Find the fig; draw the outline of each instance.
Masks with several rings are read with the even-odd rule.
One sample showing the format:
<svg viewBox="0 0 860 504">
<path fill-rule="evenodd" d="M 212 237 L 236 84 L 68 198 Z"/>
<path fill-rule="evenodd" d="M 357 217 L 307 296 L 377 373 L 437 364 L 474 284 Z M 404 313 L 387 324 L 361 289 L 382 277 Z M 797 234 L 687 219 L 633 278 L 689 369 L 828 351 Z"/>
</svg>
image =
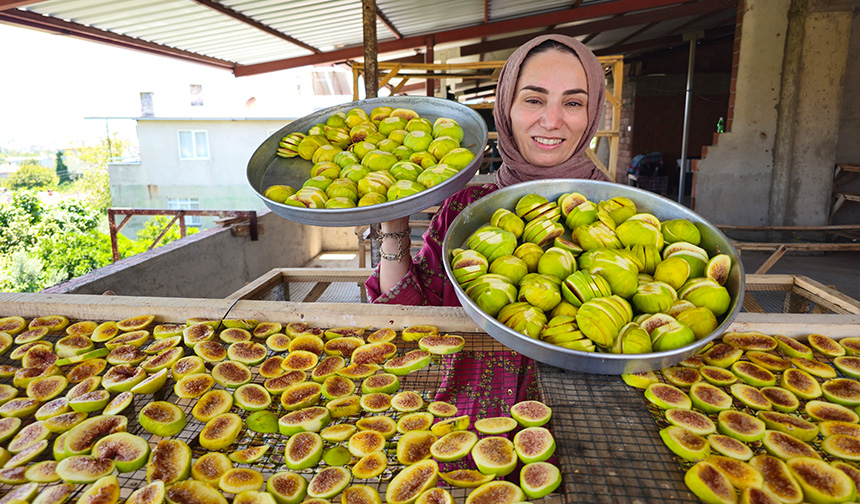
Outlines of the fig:
<svg viewBox="0 0 860 504">
<path fill-rule="evenodd" d="M 385 437 L 380 433 L 372 430 L 358 431 L 350 437 L 348 443 L 348 448 L 351 454 L 357 457 L 363 457 L 375 451 L 379 451 L 383 449 L 385 445 Z"/>
<path fill-rule="evenodd" d="M 293 411 L 314 405 L 318 402 L 321 395 L 322 387 L 319 383 L 313 382 L 299 382 L 290 386 L 281 394 L 280 401 L 283 408 L 288 411 Z"/>
<path fill-rule="evenodd" d="M 823 421 L 818 423 L 820 433 L 824 438 L 834 435 L 846 435 L 860 439 L 860 425 L 837 421 Z"/>
<path fill-rule="evenodd" d="M 701 339 L 711 333 L 718 327 L 718 322 L 714 314 L 706 307 L 695 307 L 683 311 L 676 316 L 677 321 L 689 327 L 693 332 L 697 339 Z"/>
<path fill-rule="evenodd" d="M 95 482 L 77 497 L 77 504 L 116 504 L 120 496 L 120 487 L 116 476 L 104 476 Z"/>
<path fill-rule="evenodd" d="M 245 420 L 246 425 L 250 431 L 261 433 L 273 433 L 278 432 L 278 417 L 270 411 L 257 411 L 248 416 Z"/>
<path fill-rule="evenodd" d="M 438 422 L 432 426 L 430 430 L 437 436 L 442 436 L 455 431 L 466 430 L 469 426 L 470 420 L 468 415 L 464 415 L 456 417 L 447 418 Z"/>
<path fill-rule="evenodd" d="M 803 441 L 810 441 L 818 437 L 818 428 L 815 424 L 794 416 L 783 413 L 770 411 L 759 411 L 756 416 L 763 421 L 767 429 L 783 432 Z"/>
<path fill-rule="evenodd" d="M 20 345 L 11 352 L 9 356 L 12 360 L 21 360 L 28 351 L 34 347 L 39 346 L 44 346 L 53 349 L 53 345 L 49 342 L 45 341 L 31 341 L 31 342 L 22 344 L 18 343 Z"/>
<path fill-rule="evenodd" d="M 697 369 L 680 366 L 674 366 L 672 367 L 668 367 L 662 370 L 664 378 L 671 384 L 678 387 L 688 388 L 702 380 L 702 375 Z"/>
<path fill-rule="evenodd" d="M 813 400 L 807 402 L 804 410 L 809 417 L 818 422 L 825 421 L 839 421 L 851 423 L 856 423 L 860 422 L 860 416 L 855 411 L 843 406 L 822 401 Z"/>
<path fill-rule="evenodd" d="M 136 385 L 143 381 L 147 376 L 146 372 L 141 367 L 134 367 L 125 364 L 112 367 L 105 374 L 102 378 L 102 387 L 109 392 L 122 392 L 131 390 Z"/>
<path fill-rule="evenodd" d="M 357 206 L 360 207 L 374 205 L 383 203 L 387 202 L 386 196 L 379 193 L 374 192 L 370 192 L 360 197 Z"/>
<path fill-rule="evenodd" d="M 829 364 L 810 359 L 794 357 L 789 360 L 798 368 L 814 376 L 827 379 L 834 378 L 837 376 L 836 371 Z"/>
<path fill-rule="evenodd" d="M 39 483 L 51 483 L 60 480 L 59 476 L 56 472 L 57 461 L 51 460 L 46 460 L 26 467 L 25 476 L 30 482 Z M 6 498 L 10 497 L 8 492 L 4 497 Z"/>
<path fill-rule="evenodd" d="M 8 492 L 3 497 L 4 503 L 19 504 L 30 501 L 37 493 L 39 485 L 32 481 L 31 483 L 23 484 Z M 27 469 L 28 472 L 31 469 Z"/>
<path fill-rule="evenodd" d="M 17 432 L 20 427 L 22 423 L 21 419 L 16 417 L 10 417 L 6 418 L 0 419 L 0 443 L 4 442 L 13 436 Z"/>
<path fill-rule="evenodd" d="M 855 484 L 855 488 L 860 486 L 860 469 L 847 463 L 840 461 L 834 461 L 830 463 L 834 467 L 842 471 L 852 479 Z"/>
<path fill-rule="evenodd" d="M 766 430 L 765 435 L 762 439 L 762 444 L 769 454 L 773 455 L 783 460 L 787 460 L 794 457 L 807 457 L 820 458 L 820 455 L 808 444 L 791 435 L 782 432 L 771 430 Z"/>
<path fill-rule="evenodd" d="M 337 443 L 347 441 L 357 429 L 355 425 L 343 423 L 339 424 L 335 424 L 324 428 L 320 431 L 320 436 L 325 440 L 332 443 Z"/>
<path fill-rule="evenodd" d="M 410 351 L 403 355 L 391 359 L 385 363 L 383 367 L 386 372 L 398 376 L 402 376 L 414 371 L 420 370 L 429 365 L 431 359 L 431 355 L 428 351 L 419 349 Z"/>
<path fill-rule="evenodd" d="M 540 333 L 547 324 L 547 318 L 543 309 L 533 306 L 526 301 L 522 301 L 509 304 L 502 308 L 497 315 L 498 320 L 514 330 L 535 339 L 540 338 Z M 577 336 L 582 339 L 581 332 L 577 331 Z M 532 291 L 531 295 L 537 296 L 536 291 Z"/>
<path fill-rule="evenodd" d="M 144 330 L 140 330 L 122 334 L 112 339 L 104 344 L 107 349 L 112 350 L 120 346 L 129 345 L 139 347 L 148 341 L 150 337 L 149 331 Z M 78 340 L 72 345 L 80 350 L 75 350 L 75 355 L 79 354 L 82 348 L 92 349 L 92 342 Z"/>
<path fill-rule="evenodd" d="M 19 431 L 15 435 L 10 441 L 6 448 L 12 454 L 16 454 L 30 446 L 48 438 L 51 432 L 45 425 L 44 422 L 38 421 L 33 423 L 29 424 Z"/>
<path fill-rule="evenodd" d="M 249 341 L 252 336 L 248 329 L 236 327 L 237 328 L 229 328 L 222 330 L 219 334 L 219 339 L 224 342 L 229 344 L 241 341 Z"/>
<path fill-rule="evenodd" d="M 359 430 L 371 430 L 380 433 L 387 440 L 392 438 L 397 433 L 395 421 L 387 416 L 372 416 L 362 418 L 356 421 L 356 425 Z"/>
<path fill-rule="evenodd" d="M 209 420 L 199 434 L 199 442 L 202 447 L 209 450 L 219 450 L 225 448 L 235 442 L 242 428 L 243 424 L 241 417 L 233 413 L 223 413 Z"/>
<path fill-rule="evenodd" d="M 757 388 L 741 383 L 736 383 L 730 386 L 731 394 L 748 408 L 759 410 L 767 410 L 772 409 L 772 405 L 767 399 Z"/>
<path fill-rule="evenodd" d="M 819 334 L 809 334 L 807 338 L 807 344 L 814 350 L 827 357 L 838 357 L 846 355 L 846 349 L 834 340 L 826 336 Z"/>
<path fill-rule="evenodd" d="M 422 493 L 429 488 L 433 488 L 438 480 L 439 472 L 437 463 L 431 459 L 426 459 L 411 465 L 403 469 L 392 479 L 387 488 L 385 497 L 388 504 L 408 504 L 413 502 Z"/>
<path fill-rule="evenodd" d="M 278 429 L 281 434 L 288 435 L 292 435 L 301 432 L 318 432 L 330 422 L 331 418 L 330 412 L 327 408 L 321 407 L 308 407 L 287 414 L 281 417 L 278 421 Z"/>
<path fill-rule="evenodd" d="M 267 409 L 272 402 L 270 394 L 262 385 L 252 383 L 239 386 L 234 392 L 234 403 L 246 411 L 258 411 Z"/>
<path fill-rule="evenodd" d="M 29 349 L 23 356 L 21 360 L 21 367 L 39 367 L 43 368 L 55 364 L 58 359 L 57 355 L 53 353 L 52 349 L 50 347 L 43 345 L 38 345 Z"/>
<path fill-rule="evenodd" d="M 379 393 L 372 393 L 370 394 L 363 394 L 360 399 L 361 409 L 371 413 L 378 413 L 386 411 L 391 408 L 391 397 L 389 394 Z"/>
<path fill-rule="evenodd" d="M 18 389 L 11 385 L 6 384 L 2 384 L 0 387 L 0 404 L 4 404 L 15 397 L 18 393 Z"/>
<path fill-rule="evenodd" d="M 860 378 L 860 357 L 850 356 L 839 356 L 834 359 L 833 363 L 836 368 L 845 375 L 854 379 Z"/>
<path fill-rule="evenodd" d="M 434 418 L 432 414 L 427 412 L 418 412 L 401 416 L 397 423 L 397 432 L 404 433 L 414 430 L 426 430 L 430 429 Z"/>
<path fill-rule="evenodd" d="M 116 462 L 116 469 L 121 473 L 133 472 L 142 467 L 146 464 L 150 451 L 149 443 L 141 437 L 125 432 L 119 432 L 109 435 L 98 440 L 92 448 L 92 456 L 97 459 L 109 459 Z"/>
<path fill-rule="evenodd" d="M 745 442 L 750 442 L 762 439 L 764 437 L 766 428 L 763 421 L 748 414 L 739 411 L 729 410 L 719 412 L 717 427 L 720 433 Z"/>
<path fill-rule="evenodd" d="M 314 432 L 300 432 L 291 436 L 286 444 L 285 453 L 285 462 L 288 468 L 295 470 L 301 470 L 316 466 L 322 457 L 324 444 L 320 435 Z"/>
<path fill-rule="evenodd" d="M 484 434 L 502 434 L 511 431 L 518 426 L 518 422 L 512 418 L 508 417 L 492 417 L 478 420 L 473 424 L 476 430 Z"/>
<path fill-rule="evenodd" d="M 214 366 L 211 371 L 211 376 L 216 383 L 227 388 L 236 388 L 250 382 L 252 377 L 251 372 L 245 364 L 228 360 L 219 363 Z"/>
<path fill-rule="evenodd" d="M 792 392 L 780 387 L 765 387 L 759 390 L 771 403 L 774 410 L 786 413 L 795 411 L 799 406 L 799 402 L 797 398 Z"/>
<path fill-rule="evenodd" d="M 734 459 L 747 461 L 754 455 L 750 447 L 734 438 L 719 434 L 711 434 L 706 437 L 712 450 L 723 455 Z"/>
<path fill-rule="evenodd" d="M 270 378 L 265 381 L 263 385 L 270 394 L 277 395 L 281 394 L 293 385 L 303 382 L 308 378 L 304 371 L 294 370 L 274 378 Z"/>
<path fill-rule="evenodd" d="M 413 391 L 405 391 L 398 393 L 392 397 L 392 406 L 395 410 L 406 413 L 413 412 L 423 407 L 424 403 L 423 398 L 417 393 Z"/>
<path fill-rule="evenodd" d="M 796 340 L 783 335 L 778 335 L 774 336 L 778 343 L 778 347 L 783 353 L 789 357 L 801 357 L 811 359 L 813 358 L 813 353 L 811 348 Z"/>
<path fill-rule="evenodd" d="M 353 478 L 360 479 L 369 479 L 378 476 L 384 472 L 387 466 L 387 457 L 384 451 L 374 451 L 359 459 L 352 468 Z"/>
<path fill-rule="evenodd" d="M 58 357 L 67 358 L 84 354 L 94 349 L 94 344 L 89 338 L 82 336 L 66 336 L 55 343 L 55 351 Z M 115 338 L 109 342 L 105 343 L 105 346 L 111 345 L 119 338 Z M 108 348 L 114 348 L 112 346 Z"/>
<path fill-rule="evenodd" d="M 476 488 L 495 479 L 493 474 L 488 475 L 472 469 L 460 469 L 438 474 L 445 482 L 454 487 L 463 488 Z"/>
<path fill-rule="evenodd" d="M 653 404 L 662 409 L 670 409 L 674 408 L 689 409 L 692 407 L 692 402 L 688 395 L 678 388 L 672 385 L 660 383 L 652 383 L 645 389 L 645 397 Z"/>
<path fill-rule="evenodd" d="M 166 494 L 165 489 L 165 483 L 159 480 L 135 490 L 126 500 L 124 504 L 159 504 L 163 502 Z"/>
<path fill-rule="evenodd" d="M 481 439 L 475 444 L 472 450 L 471 455 L 479 471 L 485 474 L 493 474 L 497 476 L 504 476 L 511 473 L 515 469 L 517 461 L 517 455 L 512 442 L 505 438 L 497 436 L 489 436 Z"/>
<path fill-rule="evenodd" d="M 375 331 L 369 335 L 368 334 L 367 341 L 368 343 L 389 342 L 393 341 L 396 337 L 396 332 L 392 329 L 388 328 L 384 328 Z"/>
<path fill-rule="evenodd" d="M 544 497 L 559 487 L 562 479 L 559 469 L 554 465 L 544 462 L 535 462 L 524 465 L 520 472 L 520 486 L 528 498 L 537 499 Z"/>
<path fill-rule="evenodd" d="M 453 138 L 457 143 L 462 142 L 464 135 L 462 128 L 455 120 L 439 118 L 434 123 L 432 133 L 435 138 L 446 136 Z"/>
<path fill-rule="evenodd" d="M 743 361 L 738 361 L 731 366 L 731 370 L 742 380 L 748 384 L 757 387 L 770 387 L 776 385 L 776 376 L 768 370 L 751 362 Z"/>
<path fill-rule="evenodd" d="M 297 370 L 301 370 L 303 371 L 312 369 L 313 367 L 317 365 L 319 358 L 315 353 L 303 350 L 296 350 L 290 352 L 284 359 L 281 366 L 288 371 Z M 344 350 L 347 345 L 348 344 L 344 344 Z M 353 350 L 356 347 L 352 347 Z"/>
<path fill-rule="evenodd" d="M 744 332 L 738 332 L 730 331 L 723 334 L 722 338 L 722 342 L 740 349 L 750 351 L 760 351 L 767 352 L 776 349 L 778 344 L 777 339 L 762 333 L 754 331 Z"/>
<path fill-rule="evenodd" d="M 337 466 L 330 466 L 324 468 L 315 474 L 308 484 L 307 491 L 307 495 L 313 498 L 330 499 L 342 491 L 349 485 L 351 478 L 350 470 Z"/>
<path fill-rule="evenodd" d="M 843 460 L 860 461 L 860 440 L 851 436 L 841 435 L 833 435 L 825 438 L 821 445 L 822 450 L 828 454 Z"/>
<path fill-rule="evenodd" d="M 337 372 L 345 367 L 345 359 L 341 356 L 335 355 L 333 356 L 329 356 L 320 361 L 311 373 L 311 378 L 313 381 L 322 383 L 328 378 L 335 375 Z"/>
<path fill-rule="evenodd" d="M 27 396 L 31 398 L 36 399 L 41 402 L 46 402 L 56 397 L 65 390 L 68 384 L 68 380 L 63 376 L 42 376 L 34 379 L 27 385 L 26 392 Z"/>
<path fill-rule="evenodd" d="M 45 328 L 52 332 L 61 331 L 69 325 L 69 321 L 66 317 L 57 315 L 53 315 L 49 316 L 38 317 L 31 320 L 28 326 L 28 329 Z"/>
<path fill-rule="evenodd" d="M 172 403 L 165 401 L 155 401 L 146 404 L 141 410 L 138 417 L 141 426 L 149 432 L 157 436 L 164 437 L 169 437 L 177 434 L 184 428 L 187 423 L 186 415 L 179 407 Z"/>
<path fill-rule="evenodd" d="M 470 493 L 466 500 L 466 504 L 511 504 L 521 502 L 524 497 L 522 489 L 515 484 L 505 481 L 491 481 L 476 488 Z"/>
<path fill-rule="evenodd" d="M 128 407 L 133 400 L 134 394 L 130 392 L 123 392 L 114 397 L 103 410 L 103 415 L 115 415 L 120 413 Z"/>
<path fill-rule="evenodd" d="M 439 417 L 447 418 L 456 415 L 458 409 L 455 405 L 442 401 L 434 401 L 428 405 L 428 412 L 432 413 L 434 416 Z"/>
<path fill-rule="evenodd" d="M 0 483 L 11 485 L 20 485 L 25 484 L 29 481 L 25 478 L 26 467 L 14 467 L 16 468 L 0 469 Z"/>
<path fill-rule="evenodd" d="M 26 326 L 26 322 L 25 319 L 19 316 L 0 317 L 0 331 L 8 334 L 14 336 L 23 331 Z"/>
<path fill-rule="evenodd" d="M 211 390 L 207 392 L 197 401 L 192 410 L 192 414 L 194 418 L 202 422 L 207 422 L 219 415 L 230 411 L 233 403 L 233 397 L 228 391 L 220 390 Z"/>
<path fill-rule="evenodd" d="M 513 233 L 515 237 L 519 239 L 522 235 L 525 224 L 521 218 L 509 210 L 502 208 L 498 208 L 493 214 L 490 220 L 490 224 L 509 232 Z"/>
<path fill-rule="evenodd" d="M 202 482 L 193 480 L 185 480 L 167 486 L 165 494 L 167 504 L 227 504 L 227 500 L 217 488 L 214 488 Z"/>
<path fill-rule="evenodd" d="M 163 324 L 153 327 L 152 334 L 156 340 L 167 339 L 177 336 L 181 337 L 184 330 L 187 327 L 186 324 Z"/>
<path fill-rule="evenodd" d="M 655 281 L 647 283 L 640 284 L 632 298 L 633 305 L 639 312 L 648 313 L 657 313 L 667 311 L 672 305 L 677 298 L 677 293 L 673 287 L 663 282 Z"/>
<path fill-rule="evenodd" d="M 725 369 L 719 367 L 706 365 L 699 368 L 699 372 L 704 379 L 710 383 L 717 386 L 727 386 L 737 382 L 737 376 L 733 373 Z"/>
<path fill-rule="evenodd" d="M 149 376 L 138 384 L 133 387 L 130 392 L 137 394 L 153 394 L 159 391 L 165 385 L 168 375 L 168 369 L 163 369 Z"/>
<path fill-rule="evenodd" d="M 222 453 L 216 452 L 208 452 L 196 460 L 190 469 L 192 478 L 217 487 L 219 481 L 226 472 L 233 468 L 233 464 L 229 458 Z"/>
<path fill-rule="evenodd" d="M 821 386 L 822 395 L 831 402 L 845 406 L 854 407 L 860 405 L 860 383 L 856 380 L 844 378 L 836 378 L 824 382 Z"/>
<path fill-rule="evenodd" d="M 419 495 L 414 504 L 454 504 L 455 502 L 453 497 L 446 489 L 439 487 L 434 487 L 423 492 Z"/>
<path fill-rule="evenodd" d="M 534 462 L 544 461 L 551 457 L 555 450 L 556 444 L 553 437 L 548 430 L 542 427 L 528 427 L 518 432 L 514 437 L 513 443 L 518 457 L 523 463 L 528 464 Z"/>
<path fill-rule="evenodd" d="M 653 275 L 654 280 L 664 283 L 677 290 L 684 286 L 690 276 L 690 268 L 689 263 L 678 257 L 668 258 L 658 263 L 655 267 Z"/>
<path fill-rule="evenodd" d="M 243 341 L 230 344 L 227 350 L 227 356 L 230 360 L 253 366 L 264 361 L 268 353 L 268 351 L 265 345 L 251 341 Z"/>
<path fill-rule="evenodd" d="M 211 340 L 198 343 L 194 345 L 193 350 L 195 354 L 206 362 L 216 363 L 225 360 L 228 356 L 227 352 L 223 347 L 220 342 Z M 249 342 L 241 342 L 245 344 Z"/>
<path fill-rule="evenodd" d="M 728 278 L 731 269 L 732 263 L 730 256 L 723 254 L 717 254 L 709 260 L 705 269 L 705 273 L 706 277 L 715 281 L 720 285 L 724 285 Z"/>
<path fill-rule="evenodd" d="M 189 375 L 199 373 L 204 373 L 206 370 L 204 360 L 198 356 L 189 356 L 178 359 L 170 368 L 172 377 L 177 381 Z"/>
<path fill-rule="evenodd" d="M 780 379 L 780 386 L 796 395 L 798 397 L 804 399 L 814 399 L 822 395 L 822 389 L 820 384 L 810 375 L 804 371 L 795 368 L 791 368 L 784 371 Z"/>
<path fill-rule="evenodd" d="M 786 465 L 790 473 L 800 485 L 806 501 L 816 503 L 852 501 L 856 496 L 855 484 L 847 474 L 819 459 L 806 457 L 797 457 L 786 461 Z"/>
<path fill-rule="evenodd" d="M 430 457 L 431 453 L 431 448 L 438 438 L 435 434 L 429 431 L 409 431 L 401 436 L 397 444 L 396 452 L 398 461 L 402 464 L 408 466 Z M 350 439 L 350 445 L 352 445 L 352 440 L 362 432 L 360 432 Z M 368 433 L 373 431 L 364 431 Z"/>
<path fill-rule="evenodd" d="M 674 453 L 680 457 L 690 461 L 703 460 L 710 454 L 710 446 L 706 439 L 684 428 L 673 425 L 665 428 L 660 431 L 660 435 L 667 447 Z"/>
<path fill-rule="evenodd" d="M 684 480 L 688 488 L 698 497 L 705 502 L 713 504 L 726 503 L 737 503 L 737 498 L 734 487 L 724 473 L 711 463 L 703 460 L 690 468 L 685 474 Z"/>
<path fill-rule="evenodd" d="M 5 418 L 12 417 L 24 418 L 34 413 L 39 408 L 39 402 L 37 399 L 29 398 L 14 398 L 9 400 L 0 407 L 0 416 Z"/>
<path fill-rule="evenodd" d="M 771 371 L 783 371 L 791 367 L 791 363 L 787 360 L 773 354 L 757 351 L 747 351 L 746 356 L 750 361 L 762 367 Z"/>
<path fill-rule="evenodd" d="M 109 364 L 113 365 L 126 364 L 135 365 L 140 363 L 148 356 L 139 349 L 139 348 L 132 345 L 121 345 L 111 350 L 106 359 Z"/>
<path fill-rule="evenodd" d="M 126 431 L 128 422 L 126 416 L 116 415 L 100 415 L 86 420 L 69 430 L 65 437 L 64 446 L 63 451 L 69 455 L 77 455 L 90 453 L 92 447 L 98 439 L 109 434 Z"/>
<path fill-rule="evenodd" d="M 82 423 L 87 417 L 87 412 L 71 412 L 69 413 L 64 413 L 50 418 L 44 421 L 44 425 L 50 432 L 60 433 L 65 432 Z"/>
<path fill-rule="evenodd" d="M 177 347 L 171 347 L 173 348 L 166 349 L 144 360 L 140 365 L 141 368 L 148 373 L 155 373 L 163 369 L 169 368 L 184 356 L 184 349 Z"/>
<path fill-rule="evenodd" d="M 731 408 L 733 402 L 732 397 L 721 389 L 708 383 L 701 382 L 693 385 L 690 390 L 689 396 L 693 406 L 707 413 L 716 413 Z"/>
<path fill-rule="evenodd" d="M 116 462 L 112 459 L 96 459 L 87 455 L 75 455 L 64 459 L 57 464 L 56 471 L 60 478 L 69 483 L 92 483 L 112 473 L 116 467 Z"/>
<path fill-rule="evenodd" d="M 352 485 L 345 489 L 341 495 L 341 502 L 345 502 L 351 504 L 382 504 L 381 498 L 378 492 L 373 487 L 366 485 Z"/>
<path fill-rule="evenodd" d="M 378 342 L 367 344 L 360 346 L 353 351 L 351 355 L 351 362 L 354 364 L 381 364 L 392 357 L 396 354 L 397 348 L 395 344 L 388 342 Z"/>
<path fill-rule="evenodd" d="M 270 476 L 266 484 L 266 489 L 274 498 L 278 504 L 297 504 L 303 500 L 307 492 L 308 481 L 303 477 L 295 473 L 286 471 L 276 473 Z"/>
</svg>

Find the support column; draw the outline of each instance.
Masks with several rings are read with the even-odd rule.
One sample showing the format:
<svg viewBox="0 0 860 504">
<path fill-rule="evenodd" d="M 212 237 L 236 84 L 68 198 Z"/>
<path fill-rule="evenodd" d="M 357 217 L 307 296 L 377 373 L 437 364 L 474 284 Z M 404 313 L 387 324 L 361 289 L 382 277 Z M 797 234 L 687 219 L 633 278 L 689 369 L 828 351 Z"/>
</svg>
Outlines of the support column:
<svg viewBox="0 0 860 504">
<path fill-rule="evenodd" d="M 362 0 L 364 56 L 364 70 L 366 98 L 376 98 L 378 94 L 378 63 L 376 17 L 376 0 Z M 370 225 L 369 231 L 371 266 L 375 268 L 380 263 L 380 245 L 377 239 L 380 226 L 378 223 Z"/>
</svg>

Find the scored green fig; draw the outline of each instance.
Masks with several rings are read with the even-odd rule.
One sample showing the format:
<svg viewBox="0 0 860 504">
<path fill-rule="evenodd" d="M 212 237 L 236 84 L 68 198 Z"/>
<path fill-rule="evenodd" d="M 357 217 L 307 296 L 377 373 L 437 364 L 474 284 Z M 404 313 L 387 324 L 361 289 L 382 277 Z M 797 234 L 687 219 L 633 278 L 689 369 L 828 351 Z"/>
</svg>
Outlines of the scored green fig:
<svg viewBox="0 0 860 504">
<path fill-rule="evenodd" d="M 458 171 L 462 170 L 468 166 L 475 159 L 475 155 L 472 152 L 465 148 L 459 147 L 451 150 L 443 157 L 439 160 L 439 164 L 444 164 L 449 166 Z"/>
<path fill-rule="evenodd" d="M 656 281 L 664 282 L 677 290 L 681 288 L 687 281 L 690 276 L 690 267 L 688 262 L 679 257 L 668 258 L 658 263 L 655 268 L 653 276 Z"/>
<path fill-rule="evenodd" d="M 658 228 L 649 223 L 644 220 L 634 219 L 633 216 L 618 226 L 615 231 L 618 238 L 625 247 L 640 246 L 654 246 L 661 249 L 663 245 L 663 237 Z"/>
<path fill-rule="evenodd" d="M 523 278 L 529 273 L 527 265 L 525 261 L 513 255 L 504 255 L 495 259 L 490 266 L 485 272 L 501 275 L 507 277 L 517 287 Z M 455 279 L 457 277 L 455 269 Z"/>
<path fill-rule="evenodd" d="M 267 198 L 278 203 L 284 203 L 287 198 L 296 193 L 295 189 L 287 185 L 273 185 L 265 188 L 263 195 Z"/>
<path fill-rule="evenodd" d="M 464 136 L 464 132 L 461 126 L 457 122 L 452 119 L 439 118 L 434 123 L 432 131 L 432 135 L 436 138 L 447 136 L 453 138 L 458 144 L 463 141 Z"/>
<path fill-rule="evenodd" d="M 414 195 L 426 189 L 424 186 L 417 182 L 406 179 L 401 179 L 390 186 L 387 192 L 387 197 L 388 201 L 392 201 Z"/>
<path fill-rule="evenodd" d="M 564 226 L 557 222 L 543 217 L 539 217 L 530 221 L 525 225 L 522 237 L 523 241 L 534 243 L 542 247 L 552 243 L 558 237 L 564 233 Z"/>
<path fill-rule="evenodd" d="M 433 187 L 444 182 L 457 174 L 457 170 L 446 164 L 435 164 L 428 166 L 420 165 L 426 169 L 418 175 L 416 181 L 427 188 Z M 428 153 L 425 159 L 433 157 Z M 409 160 L 414 162 L 414 156 Z"/>
<path fill-rule="evenodd" d="M 500 208 L 495 211 L 491 217 L 490 223 L 492 225 L 513 233 L 518 240 L 522 235 L 525 224 L 522 219 L 512 212 L 504 208 Z"/>
<path fill-rule="evenodd" d="M 517 300 L 527 302 L 545 312 L 553 309 L 562 300 L 560 286 L 558 279 L 550 276 L 538 273 L 529 273 L 521 279 L 517 296 Z"/>
<path fill-rule="evenodd" d="M 518 293 L 516 288 L 507 277 L 487 273 L 479 277 L 470 283 L 466 291 L 466 295 L 476 303 L 480 308 L 491 316 L 496 316 L 503 307 L 515 301 Z"/>
<path fill-rule="evenodd" d="M 702 460 L 686 471 L 684 480 L 687 486 L 694 494 L 705 502 L 713 504 L 725 503 L 737 503 L 737 496 L 733 486 L 722 470 L 718 469 L 716 466 L 709 462 Z"/>
<path fill-rule="evenodd" d="M 650 353 L 653 349 L 650 336 L 648 333 L 637 324 L 631 322 L 622 327 L 619 332 L 611 349 L 613 353 L 632 354 Z"/>
<path fill-rule="evenodd" d="M 406 180 L 417 181 L 419 175 L 424 171 L 422 167 L 414 163 L 407 161 L 398 161 L 390 168 L 389 172 L 398 180 Z"/>
<path fill-rule="evenodd" d="M 673 219 L 662 223 L 661 230 L 666 244 L 678 242 L 688 242 L 694 245 L 699 245 L 701 240 L 701 235 L 696 225 L 691 222 L 684 219 Z"/>
<path fill-rule="evenodd" d="M 543 326 L 547 323 L 547 319 L 543 310 L 530 304 L 525 301 L 521 302 L 513 302 L 505 306 L 498 312 L 497 317 L 498 320 L 515 331 L 528 335 L 529 337 L 537 339 Z"/>
<path fill-rule="evenodd" d="M 294 206 L 309 208 L 323 208 L 328 199 L 324 191 L 318 187 L 309 186 L 305 186 L 285 200 L 284 204 Z"/>
<path fill-rule="evenodd" d="M 646 313 L 653 313 L 666 312 L 673 304 L 677 298 L 676 290 L 671 286 L 663 282 L 656 281 L 648 283 L 640 284 L 637 288 L 637 292 L 633 295 L 632 300 L 633 305 L 639 312 Z"/>
<path fill-rule="evenodd" d="M 636 214 L 636 207 L 633 201 L 625 197 L 618 196 L 598 202 L 598 208 L 608 213 L 617 226 L 619 225 L 631 217 Z"/>
<path fill-rule="evenodd" d="M 459 147 L 459 142 L 455 139 L 449 136 L 438 136 L 430 143 L 426 150 L 438 159 L 442 159 L 444 157 L 451 151 Z"/>
<path fill-rule="evenodd" d="M 550 247 L 541 257 L 538 262 L 537 272 L 546 275 L 552 275 L 556 277 L 560 280 L 564 279 L 576 271 L 576 262 L 574 256 L 569 251 L 559 247 Z"/>
<path fill-rule="evenodd" d="M 514 250 L 513 255 L 525 261 L 529 273 L 533 273 L 537 271 L 537 265 L 541 256 L 543 255 L 544 251 L 539 245 L 530 242 L 526 242 L 521 244 Z"/>
<path fill-rule="evenodd" d="M 689 301 L 698 307 L 706 307 L 716 316 L 721 316 L 727 311 L 731 302 L 731 298 L 726 288 L 711 279 L 703 278 L 697 278 L 687 282 L 678 292 L 679 298 Z"/>
</svg>

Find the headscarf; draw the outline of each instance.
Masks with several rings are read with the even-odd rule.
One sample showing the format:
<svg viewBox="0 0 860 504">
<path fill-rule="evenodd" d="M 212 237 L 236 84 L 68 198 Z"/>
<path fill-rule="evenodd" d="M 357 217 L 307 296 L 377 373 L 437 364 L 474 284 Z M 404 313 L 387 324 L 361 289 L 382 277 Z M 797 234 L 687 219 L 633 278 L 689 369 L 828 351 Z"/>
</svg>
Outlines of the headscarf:
<svg viewBox="0 0 860 504">
<path fill-rule="evenodd" d="M 504 162 L 494 177 L 499 188 L 525 181 L 558 178 L 574 178 L 607 180 L 607 178 L 584 153 L 594 136 L 603 117 L 602 113 L 605 94 L 605 76 L 602 66 L 595 55 L 583 44 L 576 39 L 563 35 L 551 34 L 537 37 L 518 48 L 507 60 L 500 73 L 496 94 L 494 117 L 498 135 L 498 148 Z M 516 91 L 517 82 L 523 62 L 530 51 L 547 40 L 553 40 L 570 48 L 575 52 L 582 64 L 586 75 L 588 96 L 587 104 L 588 126 L 582 135 L 573 155 L 561 164 L 550 167 L 538 167 L 527 162 L 517 148 L 512 131 L 510 114 Z"/>
</svg>

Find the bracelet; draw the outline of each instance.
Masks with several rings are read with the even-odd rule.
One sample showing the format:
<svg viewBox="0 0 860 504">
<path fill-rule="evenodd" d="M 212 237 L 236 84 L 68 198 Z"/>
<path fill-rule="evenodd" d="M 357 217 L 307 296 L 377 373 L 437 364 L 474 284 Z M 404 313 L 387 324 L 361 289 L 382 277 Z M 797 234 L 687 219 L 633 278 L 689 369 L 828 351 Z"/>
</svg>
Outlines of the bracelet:
<svg viewBox="0 0 860 504">
<path fill-rule="evenodd" d="M 403 239 L 404 237 L 408 238 L 412 230 L 410 227 L 402 231 L 386 233 L 380 231 L 378 234 L 377 239 L 380 245 L 380 258 L 390 261 L 400 261 L 408 252 L 408 246 L 405 250 L 402 245 Z M 397 238 L 397 253 L 393 254 L 381 251 L 382 243 L 385 238 Z"/>
</svg>

